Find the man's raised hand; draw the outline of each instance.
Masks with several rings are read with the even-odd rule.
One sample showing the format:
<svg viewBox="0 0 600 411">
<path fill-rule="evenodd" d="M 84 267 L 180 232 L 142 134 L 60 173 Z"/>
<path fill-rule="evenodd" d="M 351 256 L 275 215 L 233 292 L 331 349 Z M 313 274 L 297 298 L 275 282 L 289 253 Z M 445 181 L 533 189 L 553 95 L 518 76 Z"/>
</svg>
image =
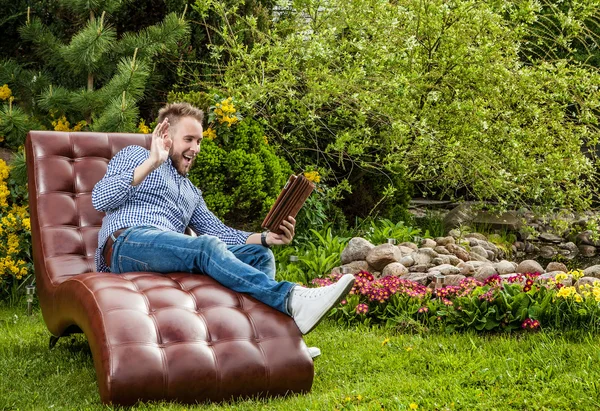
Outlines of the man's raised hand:
<svg viewBox="0 0 600 411">
<path fill-rule="evenodd" d="M 155 169 L 167 160 L 172 143 L 172 139 L 169 136 L 169 129 L 170 125 L 167 117 L 162 122 L 157 125 L 153 132 L 150 152 L 150 156 L 154 162 Z"/>
</svg>

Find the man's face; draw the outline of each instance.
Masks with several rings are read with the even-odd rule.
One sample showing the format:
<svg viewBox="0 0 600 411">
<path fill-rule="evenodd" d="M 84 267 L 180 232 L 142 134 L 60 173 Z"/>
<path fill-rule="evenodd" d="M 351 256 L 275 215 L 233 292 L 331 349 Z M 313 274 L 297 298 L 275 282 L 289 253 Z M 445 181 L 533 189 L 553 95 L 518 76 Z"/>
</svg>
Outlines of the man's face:
<svg viewBox="0 0 600 411">
<path fill-rule="evenodd" d="M 182 117 L 169 132 L 172 139 L 172 145 L 169 154 L 174 166 L 180 175 L 184 176 L 188 173 L 192 166 L 196 156 L 200 149 L 200 145 L 203 131 L 201 123 L 194 118 L 190 117 Z"/>
</svg>

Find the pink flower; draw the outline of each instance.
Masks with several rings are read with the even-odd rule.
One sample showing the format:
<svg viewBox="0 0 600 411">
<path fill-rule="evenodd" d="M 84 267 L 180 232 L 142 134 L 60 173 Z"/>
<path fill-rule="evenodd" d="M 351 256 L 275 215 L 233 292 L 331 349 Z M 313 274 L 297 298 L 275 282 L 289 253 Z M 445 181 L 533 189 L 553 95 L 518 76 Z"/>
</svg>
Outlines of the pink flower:
<svg viewBox="0 0 600 411">
<path fill-rule="evenodd" d="M 418 313 L 425 313 L 429 311 L 428 307 L 424 306 L 418 309 Z"/>
<path fill-rule="evenodd" d="M 526 318 L 528 319 L 524 320 L 521 326 L 524 329 L 534 330 L 540 326 L 540 322 L 538 320 L 534 320 L 530 318 Z"/>
<path fill-rule="evenodd" d="M 356 307 L 356 313 L 359 314 L 364 314 L 368 313 L 369 309 L 369 308 L 367 304 L 358 304 Z"/>
</svg>

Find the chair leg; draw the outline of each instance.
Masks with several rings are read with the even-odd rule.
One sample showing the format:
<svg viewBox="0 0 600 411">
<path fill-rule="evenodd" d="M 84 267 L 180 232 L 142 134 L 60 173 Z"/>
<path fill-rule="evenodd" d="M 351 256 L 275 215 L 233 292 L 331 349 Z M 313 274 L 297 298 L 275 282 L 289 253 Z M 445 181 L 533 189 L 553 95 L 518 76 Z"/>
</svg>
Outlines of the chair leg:
<svg viewBox="0 0 600 411">
<path fill-rule="evenodd" d="M 52 335 L 51 337 L 50 335 L 49 345 L 49 349 L 53 349 L 56 344 L 58 341 L 60 337 L 57 337 Z"/>
</svg>

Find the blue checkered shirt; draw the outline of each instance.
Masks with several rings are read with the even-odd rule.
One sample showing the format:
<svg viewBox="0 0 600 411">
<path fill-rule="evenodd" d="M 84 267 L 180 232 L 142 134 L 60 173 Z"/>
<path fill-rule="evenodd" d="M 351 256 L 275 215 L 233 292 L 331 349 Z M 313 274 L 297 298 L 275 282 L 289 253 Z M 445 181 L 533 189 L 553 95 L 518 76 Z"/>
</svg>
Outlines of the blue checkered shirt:
<svg viewBox="0 0 600 411">
<path fill-rule="evenodd" d="M 95 209 L 106 213 L 98 237 L 99 246 L 95 255 L 96 270 L 102 272 L 110 272 L 109 268 L 104 260 L 102 250 L 109 235 L 118 229 L 135 226 L 153 226 L 163 230 L 169 230 L 181 233 L 189 226 L 199 235 L 213 235 L 230 245 L 244 244 L 251 233 L 234 229 L 225 225 L 208 209 L 200 191 L 188 178 L 180 175 L 173 165 L 170 158 L 158 168 L 150 173 L 139 186 L 132 186 L 134 170 L 148 158 L 150 154 L 148 150 L 140 146 L 128 146 L 117 153 L 109 163 L 106 174 L 95 186 L 92 193 L 92 203 Z"/>
</svg>

